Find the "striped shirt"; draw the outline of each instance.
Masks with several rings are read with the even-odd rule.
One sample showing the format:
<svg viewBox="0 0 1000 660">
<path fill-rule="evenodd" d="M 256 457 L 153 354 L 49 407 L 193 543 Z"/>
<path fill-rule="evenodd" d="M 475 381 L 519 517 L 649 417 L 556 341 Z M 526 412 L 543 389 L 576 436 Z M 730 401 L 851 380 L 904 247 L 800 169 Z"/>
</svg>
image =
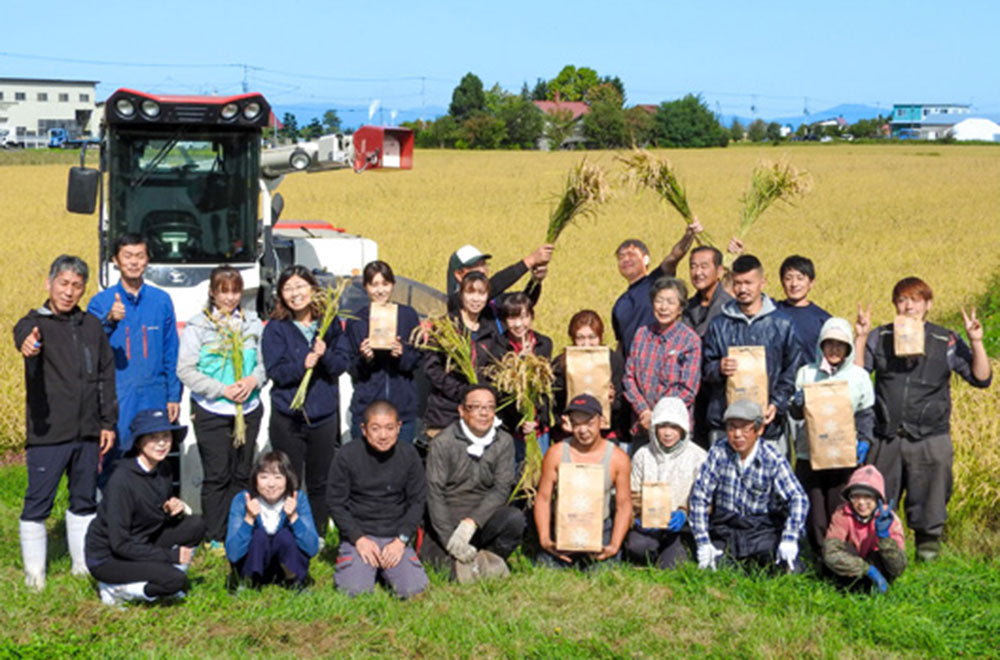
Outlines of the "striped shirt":
<svg viewBox="0 0 1000 660">
<path fill-rule="evenodd" d="M 709 508 L 716 513 L 728 512 L 743 516 L 788 511 L 782 534 L 782 541 L 797 541 L 803 532 L 809 505 L 807 497 L 786 459 L 778 454 L 769 443 L 758 440 L 755 455 L 741 468 L 739 456 L 725 439 L 716 442 L 711 448 L 694 484 L 690 500 L 690 520 L 697 545 L 709 544 Z"/>
<path fill-rule="evenodd" d="M 638 415 L 648 409 L 652 409 L 661 398 L 671 396 L 681 398 L 690 411 L 700 385 L 701 373 L 701 340 L 690 327 L 678 321 L 662 331 L 656 323 L 642 326 L 634 336 L 626 365 L 623 383 L 625 397 Z"/>
</svg>

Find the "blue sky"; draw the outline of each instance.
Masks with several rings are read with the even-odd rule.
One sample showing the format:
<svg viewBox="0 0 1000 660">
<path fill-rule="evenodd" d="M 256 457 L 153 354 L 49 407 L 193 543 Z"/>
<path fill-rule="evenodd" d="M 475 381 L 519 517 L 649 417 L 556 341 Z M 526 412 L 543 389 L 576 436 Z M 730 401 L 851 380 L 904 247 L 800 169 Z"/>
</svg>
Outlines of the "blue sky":
<svg viewBox="0 0 1000 660">
<path fill-rule="evenodd" d="M 602 75 L 618 75 L 625 82 L 629 103 L 654 103 L 697 92 L 721 113 L 775 117 L 851 102 L 889 108 L 894 102 L 970 102 L 978 114 L 1000 115 L 996 27 L 1000 22 L 1000 3 L 984 1 L 881 3 L 850 1 L 818 3 L 761 0 L 757 2 L 684 2 L 641 0 L 554 2 L 459 2 L 447 0 L 378 3 L 301 0 L 295 2 L 223 1 L 126 2 L 109 0 L 91 5 L 57 0 L 41 4 L 7 0 L 4 16 L 18 27 L 7 27 L 0 43 L 0 76 L 99 79 L 99 97 L 123 86 L 156 92 L 238 93 L 245 74 L 251 90 L 263 92 L 276 107 L 317 103 L 337 108 L 365 106 L 377 98 L 386 110 L 447 107 L 453 88 L 467 71 L 475 72 L 489 88 L 494 82 L 514 92 L 540 78 L 553 78 L 564 65 L 589 66 Z"/>
</svg>

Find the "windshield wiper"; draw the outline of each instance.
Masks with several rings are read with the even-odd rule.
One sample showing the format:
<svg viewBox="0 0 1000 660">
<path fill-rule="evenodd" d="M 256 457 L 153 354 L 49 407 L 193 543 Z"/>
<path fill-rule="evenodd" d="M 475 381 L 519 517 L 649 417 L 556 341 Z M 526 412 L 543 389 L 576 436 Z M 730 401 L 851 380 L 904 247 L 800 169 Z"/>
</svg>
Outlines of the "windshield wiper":
<svg viewBox="0 0 1000 660">
<path fill-rule="evenodd" d="M 152 172 L 173 148 L 178 142 L 183 130 L 177 130 L 165 143 L 153 157 L 145 169 L 143 169 L 141 176 L 131 184 L 132 188 L 136 188 L 141 186 L 148 179 Z"/>
</svg>

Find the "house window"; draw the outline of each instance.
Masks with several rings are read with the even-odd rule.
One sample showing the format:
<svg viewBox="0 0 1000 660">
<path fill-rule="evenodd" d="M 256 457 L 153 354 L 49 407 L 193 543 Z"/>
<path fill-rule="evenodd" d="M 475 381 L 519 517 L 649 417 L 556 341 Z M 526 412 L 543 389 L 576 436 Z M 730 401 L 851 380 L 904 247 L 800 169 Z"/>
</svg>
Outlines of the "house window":
<svg viewBox="0 0 1000 660">
<path fill-rule="evenodd" d="M 15 100 L 18 101 L 25 101 L 26 99 L 26 93 L 24 92 L 15 92 Z"/>
<path fill-rule="evenodd" d="M 79 93 L 79 101 L 82 102 L 89 102 L 90 100 L 90 95 L 85 93 L 81 93 L 80 95 Z"/>
<path fill-rule="evenodd" d="M 41 93 L 37 93 L 37 101 L 41 102 L 45 102 L 48 101 L 48 95 L 47 93 L 39 92 Z"/>
<path fill-rule="evenodd" d="M 60 93 L 58 98 L 60 103 L 61 102 L 68 102 L 69 100 L 69 94 L 67 93 Z"/>
</svg>

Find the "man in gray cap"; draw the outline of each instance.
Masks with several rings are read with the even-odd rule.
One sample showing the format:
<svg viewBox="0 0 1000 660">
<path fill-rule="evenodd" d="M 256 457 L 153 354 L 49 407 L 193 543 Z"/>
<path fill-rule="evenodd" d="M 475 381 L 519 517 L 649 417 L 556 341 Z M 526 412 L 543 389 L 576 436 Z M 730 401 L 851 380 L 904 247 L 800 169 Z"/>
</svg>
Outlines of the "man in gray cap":
<svg viewBox="0 0 1000 660">
<path fill-rule="evenodd" d="M 809 506 L 807 497 L 787 461 L 771 444 L 758 441 L 764 425 L 764 415 L 758 403 L 743 398 L 729 405 L 722 416 L 727 436 L 713 444 L 695 482 L 690 499 L 690 521 L 696 542 L 699 567 L 715 569 L 718 558 L 724 554 L 735 560 L 748 560 L 763 565 L 780 564 L 789 572 L 799 572 L 803 566 L 798 559 L 798 541 L 803 532 Z"/>
<path fill-rule="evenodd" d="M 469 244 L 461 247 L 450 256 L 447 277 L 448 311 L 454 313 L 461 309 L 461 299 L 459 290 L 462 279 L 468 272 L 477 271 L 489 276 L 491 296 L 495 299 L 513 286 L 526 273 L 531 272 L 531 281 L 525 289 L 536 303 L 540 292 L 540 285 L 547 273 L 547 266 L 552 257 L 553 249 L 552 244 L 544 244 L 522 259 L 490 276 L 487 262 L 492 256 Z M 491 318 L 496 318 L 491 309 L 490 313 Z M 493 306 L 488 304 L 487 310 Z"/>
</svg>

